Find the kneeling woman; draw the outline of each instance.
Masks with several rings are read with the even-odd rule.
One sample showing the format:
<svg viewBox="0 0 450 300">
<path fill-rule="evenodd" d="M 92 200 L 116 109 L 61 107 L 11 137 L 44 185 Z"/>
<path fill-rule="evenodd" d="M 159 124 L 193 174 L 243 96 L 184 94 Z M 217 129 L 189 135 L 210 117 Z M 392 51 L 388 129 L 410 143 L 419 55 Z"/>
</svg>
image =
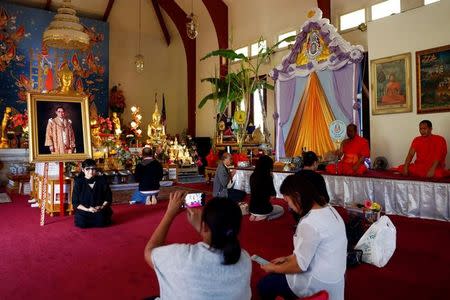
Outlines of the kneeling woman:
<svg viewBox="0 0 450 300">
<path fill-rule="evenodd" d="M 284 198 L 290 208 L 301 216 L 293 239 L 294 249 L 292 254 L 285 257 L 276 258 L 262 267 L 266 272 L 272 273 L 262 278 L 258 285 L 258 289 L 262 299 L 275 299 L 278 295 L 287 299 L 294 299 L 311 295 L 325 289 L 330 295 L 330 300 L 343 300 L 345 279 L 347 241 L 344 222 L 336 210 L 326 203 L 325 199 L 319 195 L 316 189 L 310 182 L 299 176 L 291 175 L 285 179 L 280 188 Z"/>
<path fill-rule="evenodd" d="M 108 183 L 105 177 L 96 175 L 96 164 L 94 160 L 90 159 L 86 159 L 82 164 L 82 172 L 75 178 L 72 199 L 72 203 L 75 210 L 75 216 L 74 220 L 76 226 L 81 228 L 98 227 L 102 227 L 110 225 L 111 223 L 112 210 L 110 206 L 112 202 L 112 194 Z"/>
</svg>

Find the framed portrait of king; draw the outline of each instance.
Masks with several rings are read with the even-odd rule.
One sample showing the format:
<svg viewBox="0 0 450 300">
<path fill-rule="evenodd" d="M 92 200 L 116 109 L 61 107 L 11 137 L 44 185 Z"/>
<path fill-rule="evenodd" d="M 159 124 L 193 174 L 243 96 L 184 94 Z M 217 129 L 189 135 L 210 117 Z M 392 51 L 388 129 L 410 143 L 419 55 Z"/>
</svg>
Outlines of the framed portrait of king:
<svg viewBox="0 0 450 300">
<path fill-rule="evenodd" d="M 32 93 L 28 93 L 28 97 L 29 129 L 29 150 L 31 162 L 47 162 L 51 161 L 56 162 L 83 160 L 92 157 L 92 151 L 91 147 L 88 99 L 86 96 Z"/>
</svg>

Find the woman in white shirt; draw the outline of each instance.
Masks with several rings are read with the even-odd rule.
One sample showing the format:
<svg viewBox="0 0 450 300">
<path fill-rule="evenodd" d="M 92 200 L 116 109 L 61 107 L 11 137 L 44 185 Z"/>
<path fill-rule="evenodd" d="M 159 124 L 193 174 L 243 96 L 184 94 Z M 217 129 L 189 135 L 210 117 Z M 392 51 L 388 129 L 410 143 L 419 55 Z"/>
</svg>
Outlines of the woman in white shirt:
<svg viewBox="0 0 450 300">
<path fill-rule="evenodd" d="M 278 295 L 288 299 L 295 299 L 308 296 L 325 289 L 329 294 L 331 300 L 343 300 L 345 280 L 347 241 L 344 222 L 336 210 L 328 204 L 313 185 L 302 176 L 290 175 L 285 179 L 280 188 L 284 198 L 290 208 L 301 216 L 293 239 L 294 249 L 291 255 L 274 259 L 269 263 L 261 267 L 270 274 L 261 279 L 257 286 L 261 299 L 275 299 Z"/>
<path fill-rule="evenodd" d="M 202 300 L 217 299 L 227 299 L 243 300 L 251 298 L 250 280 L 251 272 L 251 262 L 248 253 L 240 247 L 238 236 L 240 229 L 242 214 L 238 204 L 225 198 L 214 198 L 209 201 L 202 210 L 198 208 L 187 208 L 187 216 L 190 223 L 200 234 L 203 241 L 195 244 L 176 244 L 164 245 L 168 231 L 177 214 L 181 211 L 181 207 L 185 198 L 185 194 L 178 191 L 170 195 L 169 203 L 165 214 L 160 223 L 152 235 L 145 248 L 145 260 L 156 272 L 160 288 L 160 299 L 198 299 Z"/>
</svg>

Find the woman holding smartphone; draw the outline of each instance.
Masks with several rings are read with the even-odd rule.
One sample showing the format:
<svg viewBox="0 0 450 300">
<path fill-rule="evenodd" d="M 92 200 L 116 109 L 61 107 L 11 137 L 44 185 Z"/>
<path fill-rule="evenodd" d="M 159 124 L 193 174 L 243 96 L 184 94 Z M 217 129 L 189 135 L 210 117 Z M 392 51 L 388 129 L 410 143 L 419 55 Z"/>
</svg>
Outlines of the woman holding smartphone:
<svg viewBox="0 0 450 300">
<path fill-rule="evenodd" d="M 176 244 L 164 245 L 168 231 L 175 218 L 179 214 L 186 194 L 178 191 L 170 194 L 170 200 L 165 214 L 146 245 L 144 255 L 146 261 L 156 272 L 160 287 L 160 299 L 250 299 L 251 295 L 250 283 L 251 269 L 250 257 L 246 251 L 241 249 L 238 237 L 242 216 L 240 208 L 236 203 L 225 198 L 213 198 L 204 206 L 203 210 L 198 208 L 187 208 L 187 219 L 201 236 L 202 241 L 195 244 Z"/>
<path fill-rule="evenodd" d="M 308 296 L 325 289 L 329 294 L 329 300 L 343 300 L 345 280 L 347 241 L 344 222 L 336 210 L 327 203 L 324 197 L 320 196 L 315 187 L 308 181 L 300 176 L 290 175 L 285 179 L 280 188 L 282 194 L 289 207 L 301 217 L 293 239 L 294 247 L 293 253 L 287 256 L 274 259 L 269 263 L 260 267 L 270 274 L 261 279 L 257 286 L 261 299 L 275 299 L 278 295 L 286 299 L 295 299 Z"/>
</svg>

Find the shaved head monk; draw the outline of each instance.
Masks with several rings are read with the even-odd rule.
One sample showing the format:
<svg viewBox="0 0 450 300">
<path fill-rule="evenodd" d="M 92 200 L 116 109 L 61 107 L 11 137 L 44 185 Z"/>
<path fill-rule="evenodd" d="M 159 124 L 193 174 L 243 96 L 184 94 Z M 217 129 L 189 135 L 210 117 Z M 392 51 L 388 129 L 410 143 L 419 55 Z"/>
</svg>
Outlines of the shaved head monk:
<svg viewBox="0 0 450 300">
<path fill-rule="evenodd" d="M 352 175 L 361 175 L 365 173 L 367 169 L 363 161 L 370 156 L 369 144 L 367 140 L 359 136 L 357 132 L 357 126 L 354 124 L 349 124 L 347 127 L 347 134 L 348 138 L 343 141 L 337 155 L 342 156 L 342 158 L 337 165 L 331 164 L 327 165 L 326 170 L 329 173 L 335 174 Z"/>
<path fill-rule="evenodd" d="M 441 136 L 432 134 L 432 123 L 428 120 L 424 120 L 419 123 L 419 129 L 420 135 L 413 140 L 404 164 L 398 167 L 398 171 L 402 172 L 403 175 L 408 176 L 414 176 L 432 178 L 441 178 L 447 176 L 449 172 L 445 170 L 445 160 L 447 152 L 447 144 L 445 139 Z M 416 157 L 414 163 L 410 163 L 415 155 Z"/>
</svg>

